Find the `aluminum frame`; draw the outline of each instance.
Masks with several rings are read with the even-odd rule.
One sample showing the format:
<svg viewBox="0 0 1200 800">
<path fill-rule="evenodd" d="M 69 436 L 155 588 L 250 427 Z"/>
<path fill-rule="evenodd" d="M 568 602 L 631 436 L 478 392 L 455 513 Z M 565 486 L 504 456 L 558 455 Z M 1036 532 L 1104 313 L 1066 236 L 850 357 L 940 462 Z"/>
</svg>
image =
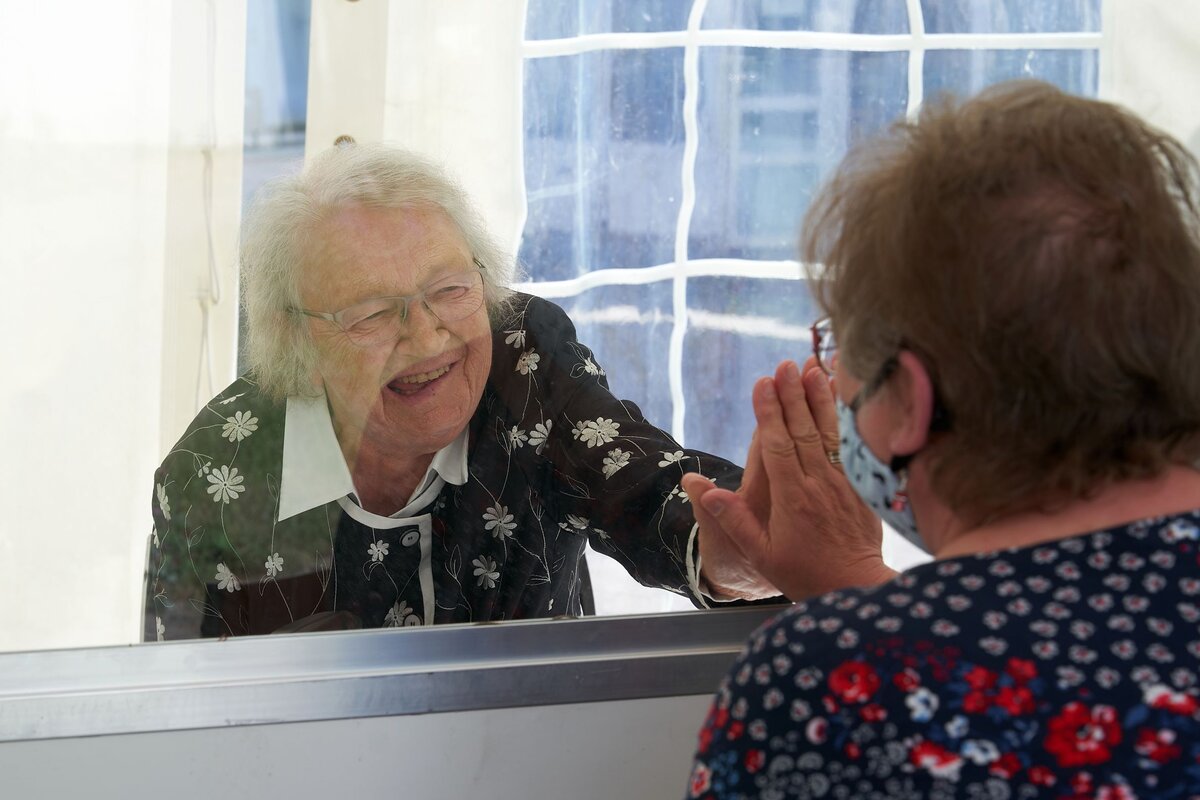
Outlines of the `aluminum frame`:
<svg viewBox="0 0 1200 800">
<path fill-rule="evenodd" d="M 0 742 L 427 713 L 712 693 L 752 630 L 780 610 L 780 606 L 753 606 L 734 609 L 642 616 L 533 621 L 174 642 L 158 644 L 0 654 Z"/>
</svg>

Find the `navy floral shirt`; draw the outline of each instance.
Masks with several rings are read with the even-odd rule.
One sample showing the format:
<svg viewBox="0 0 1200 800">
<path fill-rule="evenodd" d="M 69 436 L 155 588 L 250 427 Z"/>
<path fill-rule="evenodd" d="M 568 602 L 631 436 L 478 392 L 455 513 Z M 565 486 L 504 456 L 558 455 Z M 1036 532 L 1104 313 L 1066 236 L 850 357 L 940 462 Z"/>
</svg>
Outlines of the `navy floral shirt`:
<svg viewBox="0 0 1200 800">
<path fill-rule="evenodd" d="M 702 730 L 687 793 L 688 798 L 1160 798 L 1200 798 L 1200 510 L 1026 548 L 938 561 L 912 569 L 878 588 L 834 592 L 791 607 L 755 633 L 719 689 Z"/>
</svg>

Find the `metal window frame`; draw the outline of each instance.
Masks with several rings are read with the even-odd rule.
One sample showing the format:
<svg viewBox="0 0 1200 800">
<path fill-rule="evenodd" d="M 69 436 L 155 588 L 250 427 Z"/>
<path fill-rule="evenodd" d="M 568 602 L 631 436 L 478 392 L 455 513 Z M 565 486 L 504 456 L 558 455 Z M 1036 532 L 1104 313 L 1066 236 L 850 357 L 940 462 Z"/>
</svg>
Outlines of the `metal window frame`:
<svg viewBox="0 0 1200 800">
<path fill-rule="evenodd" d="M 174 642 L 128 646 L 0 654 L 0 742 L 152 732 L 706 694 L 714 691 L 752 630 L 782 609 L 778 606 L 754 606 L 711 611 L 640 616 L 533 621 Z"/>
</svg>

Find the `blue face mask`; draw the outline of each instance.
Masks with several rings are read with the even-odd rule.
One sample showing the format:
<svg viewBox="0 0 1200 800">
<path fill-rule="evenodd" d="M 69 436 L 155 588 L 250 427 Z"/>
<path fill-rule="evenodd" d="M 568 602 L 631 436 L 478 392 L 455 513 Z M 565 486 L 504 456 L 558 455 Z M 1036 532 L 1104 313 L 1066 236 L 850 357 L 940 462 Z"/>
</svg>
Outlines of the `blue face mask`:
<svg viewBox="0 0 1200 800">
<path fill-rule="evenodd" d="M 845 474 L 857 494 L 873 511 L 907 540 L 926 553 L 931 552 L 920 534 L 906 492 L 907 474 L 904 470 L 899 474 L 873 454 L 859 434 L 854 409 L 836 398 L 840 444 L 840 456 Z"/>
</svg>

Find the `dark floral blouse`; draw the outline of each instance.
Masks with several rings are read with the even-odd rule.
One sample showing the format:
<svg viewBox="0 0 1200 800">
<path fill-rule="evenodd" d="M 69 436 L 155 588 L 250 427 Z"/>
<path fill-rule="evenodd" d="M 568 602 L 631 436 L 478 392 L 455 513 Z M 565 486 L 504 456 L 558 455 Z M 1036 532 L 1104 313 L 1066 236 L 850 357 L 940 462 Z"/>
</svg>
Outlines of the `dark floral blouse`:
<svg viewBox="0 0 1200 800">
<path fill-rule="evenodd" d="M 696 598 L 688 567 L 694 517 L 678 481 L 684 472 L 699 471 L 729 487 L 740 483 L 740 469 L 718 458 L 681 448 L 671 437 L 645 420 L 637 406 L 610 393 L 605 375 L 563 311 L 545 300 L 518 294 L 508 315 L 494 323 L 492 369 L 478 409 L 469 426 L 466 484 L 447 484 L 425 511 L 410 518 L 365 524 L 336 501 L 278 520 L 285 406 L 265 398 L 251 379 L 241 378 L 205 406 L 157 471 L 152 502 L 154 524 L 146 582 L 146 640 L 266 633 L 339 614 L 344 627 L 382 627 L 580 615 L 590 601 L 583 554 L 586 543 L 619 561 L 639 582 Z"/>
<path fill-rule="evenodd" d="M 940 561 L 914 568 L 879 588 L 834 592 L 794 606 L 758 630 L 720 687 L 702 731 L 686 797 L 693 798 L 1195 798 L 1200 797 L 1200 512 L 1190 512 L 1027 548 Z"/>
</svg>

